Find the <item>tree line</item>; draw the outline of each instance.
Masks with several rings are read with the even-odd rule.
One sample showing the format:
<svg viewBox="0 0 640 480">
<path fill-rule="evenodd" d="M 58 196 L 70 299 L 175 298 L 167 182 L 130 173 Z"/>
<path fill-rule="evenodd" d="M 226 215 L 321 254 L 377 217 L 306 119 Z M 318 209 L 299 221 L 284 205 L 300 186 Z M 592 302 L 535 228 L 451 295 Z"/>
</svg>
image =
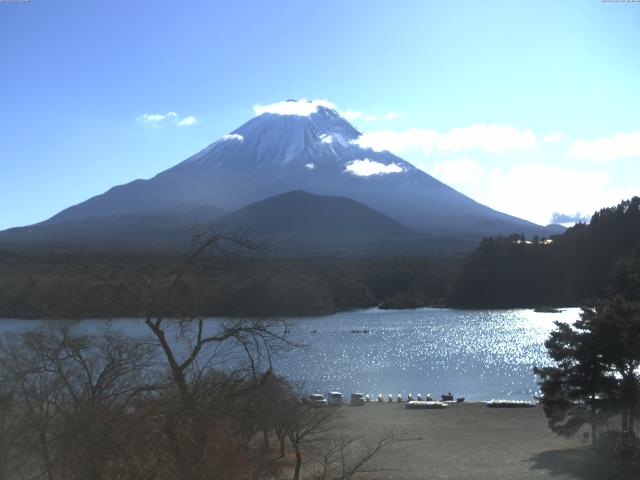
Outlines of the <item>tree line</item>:
<svg viewBox="0 0 640 480">
<path fill-rule="evenodd" d="M 603 209 L 595 213 L 588 225 L 579 223 L 562 234 L 547 239 L 541 238 L 526 239 L 523 235 L 514 234 L 510 236 L 484 239 L 464 263 L 454 280 L 448 293 L 447 303 L 452 306 L 468 308 L 494 308 L 552 306 L 576 306 L 588 299 L 606 296 L 607 280 L 618 260 L 627 252 L 640 244 L 640 197 L 635 197 L 614 207 Z"/>
<path fill-rule="evenodd" d="M 389 257 L 361 258 L 290 258 L 272 257 L 265 253 L 252 251 L 250 255 L 203 255 L 181 282 L 182 293 L 189 301 L 198 298 L 199 313 L 208 316 L 285 316 L 330 314 L 339 311 L 381 305 L 388 308 L 405 308 L 443 304 L 457 265 L 457 258 Z M 101 318 L 134 316 L 139 308 L 133 298 L 123 297 L 115 302 L 112 294 L 100 287 L 105 284 L 144 282 L 149 275 L 169 275 L 180 257 L 176 255 L 135 255 L 115 252 L 99 254 L 33 253 L 0 252 L 0 317 L 11 318 Z"/>
</svg>

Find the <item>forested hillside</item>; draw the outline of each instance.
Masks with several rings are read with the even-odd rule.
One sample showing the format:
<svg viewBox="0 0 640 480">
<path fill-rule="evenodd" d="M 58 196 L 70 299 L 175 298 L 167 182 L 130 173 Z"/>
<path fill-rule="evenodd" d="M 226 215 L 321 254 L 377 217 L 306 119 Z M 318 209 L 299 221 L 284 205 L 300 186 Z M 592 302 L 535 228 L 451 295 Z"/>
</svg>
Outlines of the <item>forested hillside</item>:
<svg viewBox="0 0 640 480">
<path fill-rule="evenodd" d="M 443 304 L 457 262 L 450 259 L 437 259 L 406 257 L 362 259 L 352 258 L 291 259 L 250 257 L 226 258 L 209 256 L 201 258 L 185 279 L 172 315 L 180 315 L 186 310 L 196 310 L 204 315 L 246 316 L 317 315 L 350 309 L 378 306 L 397 308 Z M 151 288 L 161 292 L 172 273 L 185 261 L 182 256 L 117 254 L 21 254 L 0 252 L 0 317 L 33 318 L 106 317 L 137 315 L 135 299 L 119 294 L 115 287 L 125 285 L 137 288 Z"/>
<path fill-rule="evenodd" d="M 449 292 L 448 305 L 459 307 L 504 307 L 557 306 L 576 305 L 590 298 L 604 295 L 614 266 L 627 252 L 640 244 L 640 197 L 635 197 L 614 207 L 602 209 L 594 214 L 589 224 L 578 224 L 562 234 L 546 239 L 535 238 L 528 240 L 521 235 L 484 239 L 462 267 Z"/>
</svg>

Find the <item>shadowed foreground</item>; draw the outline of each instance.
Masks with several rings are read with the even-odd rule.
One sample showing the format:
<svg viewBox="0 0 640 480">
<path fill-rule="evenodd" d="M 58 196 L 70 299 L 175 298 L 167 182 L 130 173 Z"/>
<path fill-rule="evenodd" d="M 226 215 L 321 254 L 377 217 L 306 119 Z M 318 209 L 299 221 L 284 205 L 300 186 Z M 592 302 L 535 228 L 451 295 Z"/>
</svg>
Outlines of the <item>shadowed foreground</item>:
<svg viewBox="0 0 640 480">
<path fill-rule="evenodd" d="M 453 404 L 447 410 L 406 410 L 403 404 L 370 404 L 363 407 L 342 407 L 344 418 L 339 423 L 336 435 L 373 436 L 392 427 L 401 431 L 400 439 L 374 459 L 370 465 L 371 473 L 361 478 L 376 479 L 513 479 L 598 480 L 611 478 L 622 479 L 634 477 L 625 474 L 621 466 L 614 461 L 602 457 L 591 450 L 580 435 L 573 439 L 564 439 L 554 434 L 547 428 L 544 413 L 540 407 L 529 409 L 491 409 L 482 404 Z"/>
</svg>

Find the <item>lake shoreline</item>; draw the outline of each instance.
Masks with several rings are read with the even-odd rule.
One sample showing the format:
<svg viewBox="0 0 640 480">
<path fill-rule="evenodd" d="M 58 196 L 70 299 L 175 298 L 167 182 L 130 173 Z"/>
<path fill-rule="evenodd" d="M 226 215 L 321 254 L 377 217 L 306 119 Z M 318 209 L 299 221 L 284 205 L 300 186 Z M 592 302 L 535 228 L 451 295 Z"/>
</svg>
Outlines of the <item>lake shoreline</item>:
<svg viewBox="0 0 640 480">
<path fill-rule="evenodd" d="M 403 308 L 399 307 L 389 308 L 381 304 L 333 310 L 326 313 L 284 315 L 272 315 L 266 314 L 262 316 L 244 315 L 202 315 L 198 318 L 225 318 L 235 320 L 245 319 L 249 320 L 262 319 L 315 319 L 339 314 L 368 312 L 375 311 L 392 313 L 392 312 L 415 311 L 430 309 L 459 311 L 464 312 L 488 311 L 530 310 L 540 313 L 558 313 L 567 309 L 580 308 L 580 305 L 544 306 L 519 306 L 507 307 L 503 306 L 489 307 L 465 307 L 442 304 L 433 304 Z M 0 322 L 6 320 L 43 321 L 53 320 L 60 321 L 105 320 L 104 321 L 127 319 L 143 319 L 144 317 L 133 315 L 126 315 L 110 316 L 98 315 L 78 317 L 70 316 L 59 316 L 55 318 L 43 316 L 4 316 L 0 315 Z M 172 320 L 171 316 L 166 319 Z"/>
</svg>

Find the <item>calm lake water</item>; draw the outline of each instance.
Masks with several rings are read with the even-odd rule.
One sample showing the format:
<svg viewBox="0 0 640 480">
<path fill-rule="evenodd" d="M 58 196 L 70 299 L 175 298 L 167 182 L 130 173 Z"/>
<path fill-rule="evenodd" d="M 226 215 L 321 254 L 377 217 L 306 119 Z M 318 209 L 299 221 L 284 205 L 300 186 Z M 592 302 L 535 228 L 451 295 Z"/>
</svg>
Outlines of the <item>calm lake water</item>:
<svg viewBox="0 0 640 480">
<path fill-rule="evenodd" d="M 551 364 L 543 344 L 557 320 L 571 322 L 578 320 L 579 308 L 564 309 L 561 313 L 538 313 L 531 310 L 461 310 L 424 308 L 412 310 L 385 311 L 376 309 L 347 312 L 322 317 L 290 319 L 291 339 L 305 347 L 278 354 L 273 360 L 275 370 L 300 383 L 307 392 L 338 390 L 347 395 L 354 390 L 374 395 L 431 393 L 435 397 L 448 392 L 474 400 L 488 400 L 493 398 L 532 399 L 538 390 L 532 368 Z M 140 321 L 128 319 L 112 320 L 112 325 L 131 334 L 144 334 L 146 328 Z M 0 333 L 35 327 L 39 322 L 0 319 Z M 85 320 L 85 328 L 97 330 L 103 321 Z M 210 319 L 210 326 L 214 329 L 220 320 Z"/>
</svg>

